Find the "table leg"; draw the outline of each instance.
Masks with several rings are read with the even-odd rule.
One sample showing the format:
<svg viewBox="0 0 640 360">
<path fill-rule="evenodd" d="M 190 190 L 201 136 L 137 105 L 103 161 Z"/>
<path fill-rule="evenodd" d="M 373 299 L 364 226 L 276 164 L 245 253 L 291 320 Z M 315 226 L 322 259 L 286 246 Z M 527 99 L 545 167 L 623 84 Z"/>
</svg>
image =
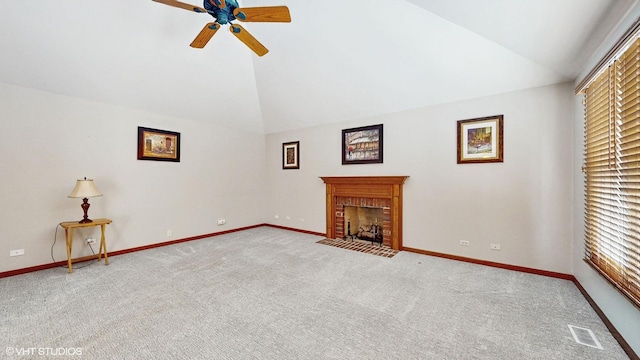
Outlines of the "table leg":
<svg viewBox="0 0 640 360">
<path fill-rule="evenodd" d="M 109 264 L 107 252 L 105 237 L 105 232 L 106 224 L 102 224 L 101 227 L 101 236 L 100 249 L 99 253 L 98 260 L 100 260 L 101 254 L 104 253 L 105 265 Z"/>
<path fill-rule="evenodd" d="M 72 247 L 73 235 L 74 229 L 72 228 L 70 229 L 65 229 L 66 245 L 67 249 L 68 265 L 68 269 L 69 273 L 73 273 L 71 257 Z"/>
</svg>

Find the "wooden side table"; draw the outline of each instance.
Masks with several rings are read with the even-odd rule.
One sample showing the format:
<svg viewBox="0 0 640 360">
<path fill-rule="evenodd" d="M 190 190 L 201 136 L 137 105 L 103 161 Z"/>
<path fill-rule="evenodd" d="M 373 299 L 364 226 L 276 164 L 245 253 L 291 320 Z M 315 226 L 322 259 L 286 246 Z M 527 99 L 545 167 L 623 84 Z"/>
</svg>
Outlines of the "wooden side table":
<svg viewBox="0 0 640 360">
<path fill-rule="evenodd" d="M 95 219 L 91 222 L 87 223 L 80 223 L 79 221 L 71 222 L 63 222 L 59 224 L 65 229 L 66 243 L 69 273 L 73 273 L 71 255 L 72 249 L 74 229 L 81 228 L 99 226 L 101 227 L 101 236 L 99 252 L 96 256 L 99 262 L 104 253 L 105 265 L 109 265 L 105 237 L 105 231 L 106 225 L 112 223 L 112 220 L 104 218 L 100 219 Z"/>
</svg>

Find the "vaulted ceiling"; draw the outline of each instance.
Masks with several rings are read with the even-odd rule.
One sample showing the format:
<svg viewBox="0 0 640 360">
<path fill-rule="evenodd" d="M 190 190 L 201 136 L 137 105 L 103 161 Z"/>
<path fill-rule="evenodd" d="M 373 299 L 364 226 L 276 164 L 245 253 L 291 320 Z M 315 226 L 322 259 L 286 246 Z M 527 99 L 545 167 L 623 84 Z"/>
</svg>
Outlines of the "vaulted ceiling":
<svg viewBox="0 0 640 360">
<path fill-rule="evenodd" d="M 189 44 L 211 17 L 171 7 L 148 0 L 69 0 L 57 1 L 22 0 L 3 2 L 0 20 L 0 81 L 70 96 L 227 126 L 259 133 L 272 133 L 377 115 L 573 80 L 587 59 L 622 17 L 639 0 L 238 0 L 241 7 L 288 5 L 292 18 L 292 23 L 247 23 L 242 25 L 271 51 L 263 57 L 258 57 L 227 31 L 219 31 L 204 49 L 192 49 Z"/>
</svg>

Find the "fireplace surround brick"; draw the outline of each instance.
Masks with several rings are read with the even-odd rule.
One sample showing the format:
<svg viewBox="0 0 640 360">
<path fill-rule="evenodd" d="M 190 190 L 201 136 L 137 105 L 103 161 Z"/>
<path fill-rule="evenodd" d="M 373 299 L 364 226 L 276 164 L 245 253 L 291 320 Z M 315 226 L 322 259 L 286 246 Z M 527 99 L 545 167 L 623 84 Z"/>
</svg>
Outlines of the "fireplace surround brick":
<svg viewBox="0 0 640 360">
<path fill-rule="evenodd" d="M 344 237 L 345 233 L 345 206 L 354 206 L 374 208 L 382 208 L 383 245 L 387 246 L 395 250 L 402 250 L 402 187 L 408 176 L 370 176 L 365 177 L 320 177 L 326 183 L 326 237 L 335 239 Z"/>
</svg>

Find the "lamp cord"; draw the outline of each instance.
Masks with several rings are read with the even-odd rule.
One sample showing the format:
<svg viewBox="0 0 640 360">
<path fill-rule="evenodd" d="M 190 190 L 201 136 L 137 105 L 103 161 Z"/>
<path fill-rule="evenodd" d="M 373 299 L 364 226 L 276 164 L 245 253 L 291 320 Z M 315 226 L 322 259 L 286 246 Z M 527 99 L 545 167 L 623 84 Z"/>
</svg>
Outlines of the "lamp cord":
<svg viewBox="0 0 640 360">
<path fill-rule="evenodd" d="M 60 222 L 56 227 L 54 233 L 54 241 L 52 245 L 50 251 L 52 260 L 55 264 L 56 261 L 53 254 L 53 250 L 55 245 L 57 241 L 57 236 L 58 228 L 62 226 Z M 94 260 L 87 264 L 79 267 L 74 267 L 74 269 L 80 269 L 89 266 L 93 264 L 98 260 L 94 258 Z M 93 255 L 96 255 L 94 250 L 90 243 L 88 244 L 90 248 Z M 68 265 L 61 265 L 62 268 L 68 268 Z"/>
</svg>

